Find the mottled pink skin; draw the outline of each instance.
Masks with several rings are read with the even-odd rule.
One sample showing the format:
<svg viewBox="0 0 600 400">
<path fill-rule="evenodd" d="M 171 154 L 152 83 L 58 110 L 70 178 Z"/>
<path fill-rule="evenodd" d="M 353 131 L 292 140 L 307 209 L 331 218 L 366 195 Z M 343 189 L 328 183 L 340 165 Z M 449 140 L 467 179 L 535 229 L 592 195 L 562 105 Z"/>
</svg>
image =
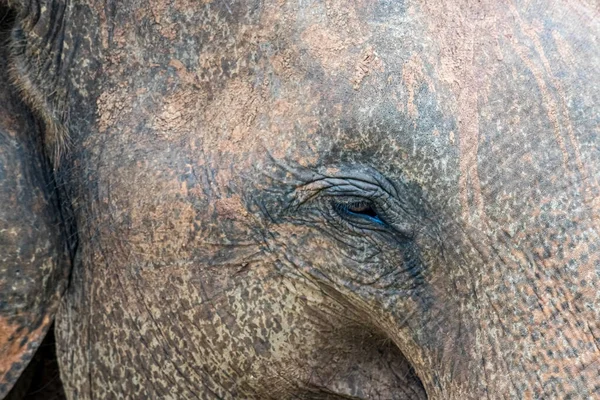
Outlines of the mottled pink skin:
<svg viewBox="0 0 600 400">
<path fill-rule="evenodd" d="M 356 1 L 199 2 L 154 0 L 146 2 L 76 2 L 37 21 L 22 11 L 23 52 L 12 60 L 30 102 L 38 105 L 42 121 L 61 119 L 61 124 L 46 132 L 49 152 L 59 146 L 61 131 L 69 131 L 71 144 L 54 167 L 79 236 L 72 281 L 57 318 L 58 352 L 68 398 L 137 398 L 370 399 L 591 398 L 600 390 L 598 341 L 600 252 L 599 119 L 600 28 L 595 9 L 583 2 Z M 49 98 L 48 84 L 31 75 L 39 47 L 64 54 L 50 63 L 60 91 Z M 385 224 L 338 211 L 356 198 L 369 200 Z M 43 41 L 61 19 L 61 48 Z"/>
</svg>

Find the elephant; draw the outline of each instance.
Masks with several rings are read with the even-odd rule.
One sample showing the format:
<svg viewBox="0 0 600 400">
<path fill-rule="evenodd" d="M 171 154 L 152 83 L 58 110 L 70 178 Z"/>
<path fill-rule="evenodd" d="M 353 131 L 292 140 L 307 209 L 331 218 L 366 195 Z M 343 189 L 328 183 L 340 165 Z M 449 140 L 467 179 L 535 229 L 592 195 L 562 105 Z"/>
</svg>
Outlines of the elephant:
<svg viewBox="0 0 600 400">
<path fill-rule="evenodd" d="M 592 0 L 303 0 L 103 0 L 1 0 L 4 17 L 0 134 L 0 258 L 0 397 L 8 394 L 48 331 L 54 334 L 61 384 L 68 399 L 577 399 L 600 397 L 600 7 Z"/>
</svg>

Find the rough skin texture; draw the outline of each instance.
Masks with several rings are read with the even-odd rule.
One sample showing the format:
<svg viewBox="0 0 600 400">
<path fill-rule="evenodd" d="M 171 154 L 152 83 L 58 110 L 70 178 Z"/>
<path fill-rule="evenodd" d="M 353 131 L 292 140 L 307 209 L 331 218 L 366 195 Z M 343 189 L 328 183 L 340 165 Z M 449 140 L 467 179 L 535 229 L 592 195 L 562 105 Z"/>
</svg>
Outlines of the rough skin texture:
<svg viewBox="0 0 600 400">
<path fill-rule="evenodd" d="M 405 0 L 307 1 L 58 0 L 9 4 L 19 13 L 11 59 L 14 78 L 45 127 L 46 154 L 54 154 L 53 169 L 64 193 L 62 211 L 76 228 L 78 243 L 70 285 L 57 316 L 57 350 L 67 398 L 264 399 L 560 399 L 593 398 L 600 394 L 600 82 L 600 8 L 592 1 Z"/>
<path fill-rule="evenodd" d="M 34 356 L 21 374 L 18 380 L 8 394 L 4 398 L 4 400 L 65 400 L 66 398 L 60 377 L 55 348 L 54 327 L 52 326 L 48 329 L 48 333 L 39 347 Z"/>
<path fill-rule="evenodd" d="M 43 339 L 54 317 L 60 298 L 66 287 L 69 270 L 65 255 L 66 248 L 61 234 L 59 206 L 51 176 L 51 167 L 43 155 L 40 128 L 32 117 L 31 112 L 19 99 L 10 82 L 7 68 L 8 48 L 3 44 L 7 43 L 12 16 L 7 9 L 0 7 L 0 321 L 0 399 L 5 396 L 25 368 Z"/>
</svg>

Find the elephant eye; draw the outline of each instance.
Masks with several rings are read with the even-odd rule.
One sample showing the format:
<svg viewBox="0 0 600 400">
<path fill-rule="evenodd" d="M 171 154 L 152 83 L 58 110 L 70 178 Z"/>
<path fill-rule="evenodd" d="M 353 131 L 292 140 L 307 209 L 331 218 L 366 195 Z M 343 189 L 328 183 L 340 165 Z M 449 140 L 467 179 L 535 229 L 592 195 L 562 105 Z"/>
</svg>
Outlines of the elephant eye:
<svg viewBox="0 0 600 400">
<path fill-rule="evenodd" d="M 360 219 L 379 224 L 380 225 L 385 225 L 382 219 L 379 215 L 374 205 L 370 201 L 360 200 L 346 203 L 336 202 L 333 204 L 334 208 L 340 216 L 351 221 L 355 221 L 356 219 Z"/>
</svg>

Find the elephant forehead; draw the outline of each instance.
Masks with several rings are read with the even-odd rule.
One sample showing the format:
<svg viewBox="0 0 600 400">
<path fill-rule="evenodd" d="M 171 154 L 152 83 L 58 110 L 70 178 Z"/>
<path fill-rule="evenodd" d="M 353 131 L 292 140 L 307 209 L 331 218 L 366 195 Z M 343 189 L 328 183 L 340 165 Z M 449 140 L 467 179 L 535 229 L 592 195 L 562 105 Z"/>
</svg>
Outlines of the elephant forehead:
<svg viewBox="0 0 600 400">
<path fill-rule="evenodd" d="M 157 141 L 157 149 L 174 144 L 189 149 L 186 156 L 194 162 L 212 154 L 222 169 L 230 169 L 234 176 L 271 156 L 313 166 L 346 159 L 371 164 L 385 172 L 392 163 L 447 205 L 455 203 L 467 220 L 492 218 L 499 221 L 508 213 L 499 206 L 499 199 L 520 214 L 524 206 L 515 203 L 529 201 L 531 215 L 541 198 L 550 203 L 558 197 L 557 187 L 564 197 L 585 176 L 594 176 L 594 121 L 573 114 L 582 111 L 593 115 L 593 107 L 585 106 L 586 88 L 580 86 L 587 64 L 578 64 L 562 35 L 573 34 L 543 19 L 564 11 L 559 5 L 537 20 L 517 10 L 486 3 L 476 10 L 463 3 L 442 2 L 438 9 L 419 3 L 360 2 L 344 6 L 335 2 L 309 2 L 301 8 L 282 2 L 262 5 L 254 15 L 243 8 L 215 9 L 214 21 L 203 30 L 212 34 L 210 44 L 200 31 L 181 42 L 180 33 L 190 34 L 194 13 L 182 6 L 166 7 L 159 23 L 175 31 L 172 38 L 161 28 L 160 34 L 170 42 L 121 41 L 123 48 L 114 52 L 124 62 L 112 64 L 108 71 L 114 81 L 98 99 L 99 131 L 122 130 L 132 141 Z M 161 62 L 128 73 L 127 66 L 144 55 L 150 57 L 160 46 Z M 474 18 L 469 25 L 454 17 L 464 11 Z M 593 184 L 587 192 L 588 210 L 596 190 Z M 526 174 L 514 174 L 514 165 L 527 170 Z M 572 183 L 566 183 L 560 171 L 567 171 Z M 210 17 L 202 11 L 201 21 Z M 578 86 L 582 93 L 572 93 Z"/>
<path fill-rule="evenodd" d="M 301 10 L 291 8 L 289 13 L 265 4 L 262 14 L 250 22 L 230 27 L 228 39 L 214 38 L 219 45 L 206 44 L 201 37 L 189 38 L 192 46 L 173 40 L 168 56 L 164 58 L 166 46 L 160 48 L 163 57 L 155 64 L 139 65 L 140 54 L 153 58 L 155 49 L 144 41 L 128 42 L 117 37 L 128 37 L 125 32 L 115 33 L 116 48 L 107 51 L 117 62 L 107 64 L 107 83 L 97 101 L 97 125 L 100 132 L 120 131 L 133 140 L 152 140 L 175 143 L 223 157 L 227 155 L 236 159 L 235 168 L 242 169 L 257 161 L 247 154 L 264 157 L 269 153 L 278 158 L 286 156 L 304 165 L 315 165 L 335 147 L 347 149 L 361 158 L 384 164 L 378 157 L 373 158 L 374 148 L 384 141 L 396 156 L 406 158 L 418 140 L 423 148 L 431 142 L 438 152 L 455 151 L 456 135 L 452 130 L 453 118 L 443 115 L 434 94 L 435 84 L 415 44 L 421 35 L 415 24 L 404 20 L 404 8 L 390 8 L 399 19 L 383 21 L 381 6 L 358 3 L 347 7 L 341 5 L 316 2 Z M 184 30 L 185 19 L 174 26 Z M 169 17 L 163 16 L 160 23 L 165 24 Z"/>
</svg>

